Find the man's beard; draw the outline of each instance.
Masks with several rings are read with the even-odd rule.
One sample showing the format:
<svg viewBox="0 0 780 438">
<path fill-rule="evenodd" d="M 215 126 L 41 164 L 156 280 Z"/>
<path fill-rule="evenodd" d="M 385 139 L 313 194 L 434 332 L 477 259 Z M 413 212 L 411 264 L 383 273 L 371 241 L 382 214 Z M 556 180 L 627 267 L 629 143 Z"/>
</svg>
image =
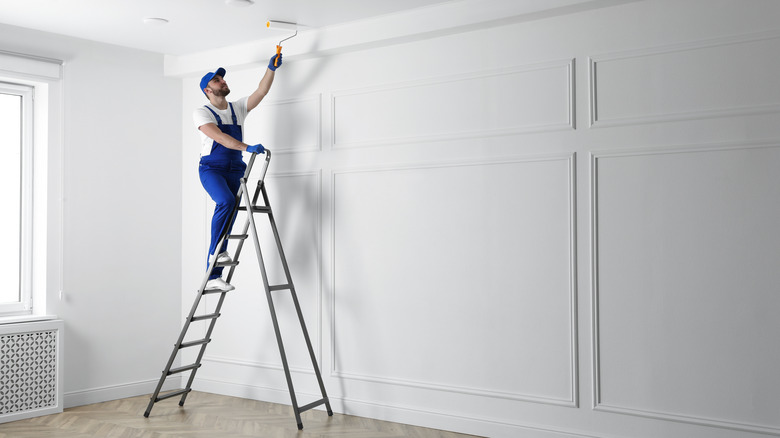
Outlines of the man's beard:
<svg viewBox="0 0 780 438">
<path fill-rule="evenodd" d="M 230 92 L 230 90 L 226 85 L 225 87 L 215 90 L 213 90 L 213 94 L 217 97 L 223 97 L 227 96 Z"/>
</svg>

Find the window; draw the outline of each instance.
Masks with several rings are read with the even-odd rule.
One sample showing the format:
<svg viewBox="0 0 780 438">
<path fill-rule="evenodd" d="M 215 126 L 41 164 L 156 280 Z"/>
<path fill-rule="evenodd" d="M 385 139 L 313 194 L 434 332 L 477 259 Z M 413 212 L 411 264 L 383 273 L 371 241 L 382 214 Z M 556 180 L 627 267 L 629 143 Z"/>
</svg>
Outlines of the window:
<svg viewBox="0 0 780 438">
<path fill-rule="evenodd" d="M 0 323 L 28 321 L 55 316 L 50 314 L 47 303 L 63 298 L 63 176 L 62 167 L 63 145 L 63 61 L 49 58 L 0 50 L 0 148 L 3 154 L 0 160 L 0 194 L 4 203 L 0 218 L 0 273 L 3 282 L 0 288 Z"/>
<path fill-rule="evenodd" d="M 0 274 L 4 284 L 0 288 L 0 314 L 27 314 L 32 312 L 32 245 L 33 135 L 32 117 L 33 113 L 33 90 L 30 86 L 0 82 L 0 143 L 3 158 L 0 162 L 0 189 L 4 203 L 4 210 L 0 216 Z"/>
</svg>

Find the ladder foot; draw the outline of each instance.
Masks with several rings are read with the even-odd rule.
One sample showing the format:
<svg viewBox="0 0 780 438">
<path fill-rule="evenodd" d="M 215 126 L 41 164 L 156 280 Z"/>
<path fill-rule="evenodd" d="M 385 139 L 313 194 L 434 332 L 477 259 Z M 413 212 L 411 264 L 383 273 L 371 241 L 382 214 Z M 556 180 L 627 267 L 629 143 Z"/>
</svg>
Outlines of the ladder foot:
<svg viewBox="0 0 780 438">
<path fill-rule="evenodd" d="M 328 414 L 328 416 L 333 416 L 333 414 L 332 410 L 329 409 L 327 412 Z"/>
<path fill-rule="evenodd" d="M 142 415 L 146 418 L 148 418 L 150 414 L 150 413 L 151 412 L 147 411 Z"/>
<path fill-rule="evenodd" d="M 302 423 L 298 423 L 297 425 L 299 430 L 302 430 L 303 429 L 303 425 Z"/>
</svg>

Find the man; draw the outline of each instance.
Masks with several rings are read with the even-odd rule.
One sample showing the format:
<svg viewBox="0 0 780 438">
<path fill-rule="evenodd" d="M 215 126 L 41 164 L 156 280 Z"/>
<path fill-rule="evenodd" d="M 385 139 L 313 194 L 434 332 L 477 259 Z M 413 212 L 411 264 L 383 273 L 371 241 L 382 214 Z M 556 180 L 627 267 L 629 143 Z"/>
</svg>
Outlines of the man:
<svg viewBox="0 0 780 438">
<path fill-rule="evenodd" d="M 216 246 L 224 229 L 232 229 L 231 215 L 236 203 L 236 197 L 246 166 L 242 157 L 242 151 L 253 153 L 264 153 L 264 147 L 259 144 L 251 146 L 243 142 L 243 122 L 249 111 L 257 107 L 269 91 L 274 79 L 276 69 L 282 64 L 282 54 L 272 56 L 267 69 L 256 90 L 250 95 L 233 102 L 225 100 L 230 90 L 224 79 L 226 72 L 224 68 L 220 68 L 203 76 L 200 83 L 200 88 L 209 101 L 208 105 L 195 109 L 193 116 L 195 125 L 199 129 L 202 143 L 199 172 L 202 185 L 216 204 L 211 225 L 211 240 L 206 266 L 216 251 Z M 235 288 L 221 278 L 223 268 L 217 267 L 212 272 L 206 285 L 206 290 L 214 289 L 228 291 Z M 230 262 L 231 259 L 227 251 L 227 238 L 217 254 L 217 262 Z"/>
</svg>

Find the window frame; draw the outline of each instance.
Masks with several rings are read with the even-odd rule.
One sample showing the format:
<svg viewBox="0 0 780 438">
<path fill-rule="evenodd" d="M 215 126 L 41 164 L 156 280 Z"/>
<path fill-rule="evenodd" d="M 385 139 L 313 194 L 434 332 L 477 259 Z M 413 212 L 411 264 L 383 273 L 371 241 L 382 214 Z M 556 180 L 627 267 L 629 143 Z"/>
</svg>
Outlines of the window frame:
<svg viewBox="0 0 780 438">
<path fill-rule="evenodd" d="M 19 302 L 0 303 L 0 316 L 8 316 L 27 315 L 33 313 L 33 280 L 32 276 L 33 254 L 33 238 L 34 172 L 34 96 L 35 88 L 29 85 L 1 80 L 0 85 L 0 93 L 21 96 L 21 148 L 20 163 L 21 171 L 19 216 L 20 220 L 19 239 Z"/>
<path fill-rule="evenodd" d="M 20 53 L 0 49 L 0 82 L 32 86 L 34 103 L 33 114 L 33 183 L 32 256 L 31 275 L 32 281 L 31 312 L 23 312 L 19 315 L 0 314 L 0 324 L 55 319 L 56 315 L 52 312 L 58 304 L 67 300 L 64 288 L 64 181 L 65 105 L 65 61 L 29 53 Z"/>
</svg>

